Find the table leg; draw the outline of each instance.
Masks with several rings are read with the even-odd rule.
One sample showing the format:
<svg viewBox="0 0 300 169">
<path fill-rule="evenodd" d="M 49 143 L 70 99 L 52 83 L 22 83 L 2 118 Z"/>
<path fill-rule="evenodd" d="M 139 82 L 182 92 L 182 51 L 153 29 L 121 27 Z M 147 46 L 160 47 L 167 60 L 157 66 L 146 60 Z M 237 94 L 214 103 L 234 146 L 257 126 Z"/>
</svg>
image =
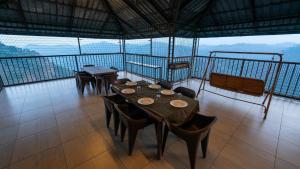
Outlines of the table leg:
<svg viewBox="0 0 300 169">
<path fill-rule="evenodd" d="M 157 158 L 159 161 L 162 157 L 162 129 L 163 123 L 161 122 L 157 122 L 156 125 L 157 141 Z"/>
</svg>

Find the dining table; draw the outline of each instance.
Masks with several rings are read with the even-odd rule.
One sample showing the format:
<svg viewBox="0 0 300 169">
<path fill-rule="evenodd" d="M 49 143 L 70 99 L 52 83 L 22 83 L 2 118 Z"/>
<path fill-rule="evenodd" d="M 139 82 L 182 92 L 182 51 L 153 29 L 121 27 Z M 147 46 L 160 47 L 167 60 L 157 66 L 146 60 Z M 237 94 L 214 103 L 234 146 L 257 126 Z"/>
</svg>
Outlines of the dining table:
<svg viewBox="0 0 300 169">
<path fill-rule="evenodd" d="M 109 74 L 113 74 L 117 73 L 117 70 L 112 69 L 103 67 L 101 66 L 92 66 L 88 67 L 84 67 L 83 66 L 82 71 L 84 71 L 89 74 L 96 77 L 97 76 L 101 76 Z"/>
<path fill-rule="evenodd" d="M 106 80 L 103 77 L 107 75 L 112 75 L 117 74 L 117 70 L 112 69 L 103 67 L 101 66 L 89 66 L 87 67 L 83 67 L 81 70 L 89 74 L 93 77 L 94 77 L 96 82 L 96 86 L 97 94 L 100 93 L 101 93 L 103 84 L 107 82 L 102 83 L 103 79 Z M 105 89 L 107 95 L 108 92 L 108 89 Z M 117 77 L 117 76 L 118 75 L 114 76 Z M 100 83 L 100 85 L 97 84 Z"/>
<path fill-rule="evenodd" d="M 185 96 L 179 93 L 175 93 L 171 95 L 165 95 L 160 92 L 165 89 L 161 88 L 157 89 L 150 88 L 150 83 L 143 81 L 138 81 L 136 85 L 132 86 L 129 86 L 125 84 L 116 84 L 111 87 L 116 93 L 125 98 L 126 102 L 133 104 L 142 110 L 155 120 L 157 127 L 157 158 L 160 159 L 162 158 L 162 137 L 163 133 L 162 128 L 165 123 L 172 123 L 172 125 L 179 126 L 190 120 L 193 116 L 199 112 L 199 102 L 196 100 Z M 172 100 L 182 100 L 186 102 L 188 106 L 181 108 L 175 107 L 170 104 Z M 142 105 L 137 101 L 141 98 L 145 98 L 145 97 L 154 99 L 154 103 L 149 105 Z M 123 89 L 127 89 L 129 88 L 136 90 L 131 94 L 126 94 L 122 92 Z"/>
</svg>

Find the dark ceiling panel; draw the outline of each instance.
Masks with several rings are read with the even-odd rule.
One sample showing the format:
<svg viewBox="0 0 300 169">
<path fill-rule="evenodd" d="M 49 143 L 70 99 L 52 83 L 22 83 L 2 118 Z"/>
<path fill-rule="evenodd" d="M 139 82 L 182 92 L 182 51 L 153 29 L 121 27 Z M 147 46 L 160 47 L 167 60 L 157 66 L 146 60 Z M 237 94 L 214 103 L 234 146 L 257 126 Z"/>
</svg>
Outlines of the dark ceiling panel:
<svg viewBox="0 0 300 169">
<path fill-rule="evenodd" d="M 196 35 L 199 37 L 210 37 L 271 34 L 294 33 L 300 33 L 300 0 L 77 0 L 8 0 L 0 4 L 0 33 L 57 36 L 70 36 L 118 38 L 122 36 L 126 38 L 133 38 L 158 37 L 167 36 L 172 34 L 182 37 L 192 37 Z"/>
</svg>

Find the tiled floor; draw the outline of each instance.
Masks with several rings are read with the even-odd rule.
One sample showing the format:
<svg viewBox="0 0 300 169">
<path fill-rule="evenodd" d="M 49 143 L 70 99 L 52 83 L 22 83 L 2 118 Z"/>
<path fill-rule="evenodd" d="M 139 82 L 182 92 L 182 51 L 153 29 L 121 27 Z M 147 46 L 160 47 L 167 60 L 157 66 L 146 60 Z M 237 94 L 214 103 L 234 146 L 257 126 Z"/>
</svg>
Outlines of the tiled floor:
<svg viewBox="0 0 300 169">
<path fill-rule="evenodd" d="M 121 143 L 119 137 L 114 137 L 112 130 L 105 127 L 103 100 L 101 96 L 96 96 L 90 89 L 82 96 L 77 92 L 74 79 L 67 79 L 5 88 L 0 94 L 0 169 L 82 169 L 111 169 L 115 168 L 134 169 L 169 169 L 173 168 L 182 169 L 189 168 L 186 145 L 173 135 L 169 135 L 164 159 L 159 161 L 155 159 L 156 147 L 154 127 L 150 127 L 139 133 L 134 152 L 132 156 L 127 156 L 127 142 Z M 262 120 L 263 113 L 260 107 L 232 100 L 205 92 L 199 96 L 201 114 L 216 115 L 219 119 L 213 128 L 210 139 L 207 158 L 203 160 L 199 149 L 198 168 L 211 169 L 227 168 L 232 169 L 247 169 L 262 168 L 291 169 L 300 168 L 300 102 L 293 100 L 278 97 L 274 98 L 267 120 Z M 199 84 L 199 80 L 190 80 L 188 86 L 196 90 Z M 254 100 L 260 99 L 224 91 L 221 92 Z M 133 79 L 141 79 L 135 76 L 128 75 Z M 177 85 L 187 86 L 186 82 Z"/>
</svg>

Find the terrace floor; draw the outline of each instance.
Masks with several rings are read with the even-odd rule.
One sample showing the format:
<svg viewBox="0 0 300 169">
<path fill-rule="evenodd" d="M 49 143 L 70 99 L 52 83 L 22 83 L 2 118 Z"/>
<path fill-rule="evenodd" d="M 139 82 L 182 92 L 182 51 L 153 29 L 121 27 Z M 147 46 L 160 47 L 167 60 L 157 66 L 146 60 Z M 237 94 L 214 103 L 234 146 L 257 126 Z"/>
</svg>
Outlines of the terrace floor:
<svg viewBox="0 0 300 169">
<path fill-rule="evenodd" d="M 102 96 L 96 96 L 90 89 L 82 96 L 77 92 L 74 79 L 66 79 L 4 88 L 0 95 L 0 169 L 29 169 L 33 168 L 44 169 L 100 169 L 111 169 L 115 168 L 128 169 L 189 169 L 189 162 L 185 144 L 173 135 L 169 135 L 164 160 L 156 161 L 156 145 L 154 127 L 150 127 L 139 133 L 132 157 L 127 155 L 127 141 L 121 144 L 119 136 L 114 136 L 112 130 L 105 127 L 104 108 Z M 292 169 L 300 168 L 300 102 L 293 100 L 275 96 L 267 120 L 262 120 L 263 114 L 261 109 L 257 106 L 229 99 L 215 95 L 206 92 L 199 97 L 201 113 L 218 116 L 218 120 L 212 130 L 206 159 L 202 159 L 199 149 L 198 168 L 205 169 L 209 168 L 214 169 L 221 168 L 236 169 L 245 168 L 249 169 L 260 168 Z M 190 80 L 189 84 L 185 82 L 177 85 L 188 86 L 196 90 L 199 84 L 199 80 Z M 225 92 L 229 94 L 258 100 L 257 98 Z M 133 79 L 142 79 L 133 75 L 127 75 Z"/>
</svg>

